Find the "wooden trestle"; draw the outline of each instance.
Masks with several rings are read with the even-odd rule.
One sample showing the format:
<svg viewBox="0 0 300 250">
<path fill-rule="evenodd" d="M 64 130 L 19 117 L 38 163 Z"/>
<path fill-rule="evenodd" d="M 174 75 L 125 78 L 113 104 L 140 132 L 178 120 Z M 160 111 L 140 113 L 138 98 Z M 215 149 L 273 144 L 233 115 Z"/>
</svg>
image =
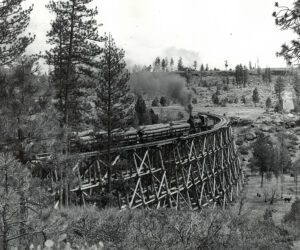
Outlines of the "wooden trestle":
<svg viewBox="0 0 300 250">
<path fill-rule="evenodd" d="M 242 185 L 243 177 L 233 137 L 231 126 L 225 126 L 213 130 L 180 138 L 175 138 L 163 141 L 141 144 L 113 150 L 111 166 L 112 172 L 112 193 L 120 208 L 131 208 L 146 207 L 157 208 L 168 207 L 178 209 L 200 209 L 208 205 L 219 205 L 224 206 L 233 200 L 240 192 Z M 70 190 L 79 194 L 83 202 L 105 193 L 105 188 L 107 181 L 107 155 L 103 152 L 87 153 L 77 166 L 76 171 L 80 185 Z"/>
</svg>

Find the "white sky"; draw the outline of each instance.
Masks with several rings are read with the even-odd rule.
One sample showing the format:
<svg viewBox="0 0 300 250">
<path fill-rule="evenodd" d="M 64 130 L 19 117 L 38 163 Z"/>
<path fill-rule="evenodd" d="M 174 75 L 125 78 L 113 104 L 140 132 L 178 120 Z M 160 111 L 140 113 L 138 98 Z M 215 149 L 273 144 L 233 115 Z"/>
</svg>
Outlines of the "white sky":
<svg viewBox="0 0 300 250">
<path fill-rule="evenodd" d="M 99 33 L 110 32 L 115 39 L 117 44 L 126 51 L 126 59 L 129 65 L 138 64 L 152 64 L 156 56 L 162 57 L 167 56 L 176 59 L 181 55 L 185 66 L 190 66 L 193 60 L 197 60 L 199 65 L 208 63 L 210 67 L 224 68 L 224 61 L 228 60 L 229 68 L 234 68 L 236 64 L 241 63 L 248 66 L 250 59 L 253 66 L 259 57 L 259 66 L 282 67 L 286 66 L 284 60 L 276 57 L 276 53 L 284 42 L 289 42 L 294 36 L 289 32 L 279 30 L 275 23 L 272 13 L 275 9 L 274 4 L 275 0 L 140 0 L 95 0 L 99 13 L 99 22 L 103 24 Z M 49 0 L 27 0 L 35 5 L 32 15 L 32 20 L 29 28 L 31 32 L 36 34 L 36 41 L 28 48 L 29 52 L 45 51 L 46 31 L 50 28 L 49 24 L 52 17 L 45 7 Z M 280 0 L 282 4 L 292 2 L 288 0 Z"/>
</svg>

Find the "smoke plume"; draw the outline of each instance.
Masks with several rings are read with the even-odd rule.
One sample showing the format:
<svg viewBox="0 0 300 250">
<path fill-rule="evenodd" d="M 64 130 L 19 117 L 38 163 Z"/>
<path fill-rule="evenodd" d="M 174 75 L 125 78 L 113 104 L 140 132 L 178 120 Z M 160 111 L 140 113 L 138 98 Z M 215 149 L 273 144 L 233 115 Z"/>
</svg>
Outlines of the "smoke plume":
<svg viewBox="0 0 300 250">
<path fill-rule="evenodd" d="M 187 89 L 186 84 L 186 79 L 174 73 L 156 72 L 139 72 L 132 75 L 130 82 L 131 88 L 137 93 L 142 94 L 146 94 L 151 97 L 167 96 L 172 100 L 177 103 L 184 107 L 188 112 L 191 108 L 191 104 L 190 106 L 192 95 L 191 91 Z"/>
</svg>

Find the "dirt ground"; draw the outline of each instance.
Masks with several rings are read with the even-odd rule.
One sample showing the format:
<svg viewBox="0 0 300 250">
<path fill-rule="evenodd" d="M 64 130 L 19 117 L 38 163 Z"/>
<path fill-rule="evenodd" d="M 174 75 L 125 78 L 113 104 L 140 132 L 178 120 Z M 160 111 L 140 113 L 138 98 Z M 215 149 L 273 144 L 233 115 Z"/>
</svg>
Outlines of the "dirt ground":
<svg viewBox="0 0 300 250">
<path fill-rule="evenodd" d="M 287 214 L 290 210 L 292 202 L 294 202 L 296 198 L 296 185 L 293 177 L 285 174 L 282 181 L 280 177 L 278 180 L 274 177 L 268 181 L 265 178 L 263 187 L 260 186 L 261 182 L 261 177 L 257 175 L 253 175 L 249 177 L 247 185 L 245 185 L 242 195 L 246 197 L 246 201 L 244 205 L 242 210 L 242 214 L 247 213 L 253 216 L 254 219 L 257 216 L 262 216 L 267 208 L 274 210 L 273 211 L 273 218 L 276 224 L 280 224 L 285 214 Z M 270 200 L 273 193 L 275 193 L 275 198 L 273 204 L 270 203 Z M 284 201 L 284 198 L 291 198 L 291 202 Z M 298 194 L 299 192 L 299 186 L 298 188 Z M 240 206 L 237 203 L 236 206 Z M 259 198 L 258 193 L 260 196 Z"/>
</svg>

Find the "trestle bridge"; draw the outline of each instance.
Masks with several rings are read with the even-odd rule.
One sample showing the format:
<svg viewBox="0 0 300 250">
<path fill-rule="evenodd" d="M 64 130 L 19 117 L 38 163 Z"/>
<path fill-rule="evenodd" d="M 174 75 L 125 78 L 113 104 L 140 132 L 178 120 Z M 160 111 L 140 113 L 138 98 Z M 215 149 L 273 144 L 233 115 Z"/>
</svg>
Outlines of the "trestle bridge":
<svg viewBox="0 0 300 250">
<path fill-rule="evenodd" d="M 115 198 L 117 205 L 121 208 L 136 208 L 140 207 L 186 209 L 196 210 L 211 205 L 219 205 L 224 207 L 236 197 L 241 190 L 243 182 L 243 175 L 238 156 L 231 126 L 225 117 L 209 115 L 216 121 L 214 127 L 210 130 L 178 137 L 119 147 L 112 147 L 109 165 L 107 151 L 103 150 L 80 153 L 80 160 L 72 170 L 78 179 L 77 185 L 69 189 L 70 193 L 75 193 L 79 196 L 82 203 L 89 201 L 98 196 L 105 194 L 108 180 L 108 169 L 111 168 L 111 193 Z M 52 179 L 55 174 L 51 173 Z"/>
</svg>

